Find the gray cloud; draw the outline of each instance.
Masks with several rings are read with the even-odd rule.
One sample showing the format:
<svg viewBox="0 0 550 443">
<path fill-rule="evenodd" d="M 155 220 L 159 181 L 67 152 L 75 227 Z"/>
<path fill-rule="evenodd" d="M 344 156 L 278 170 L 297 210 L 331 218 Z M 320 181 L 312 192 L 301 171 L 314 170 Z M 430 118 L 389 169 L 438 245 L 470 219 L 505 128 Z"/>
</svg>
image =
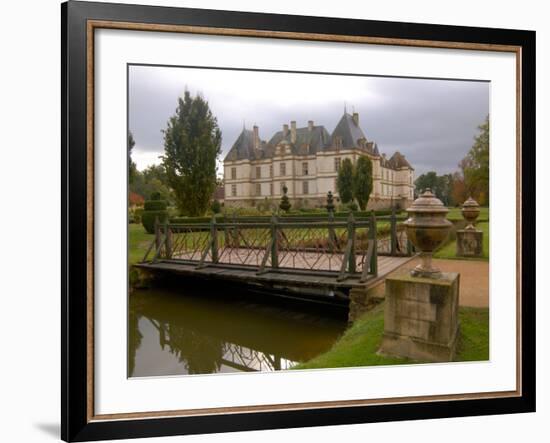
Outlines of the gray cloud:
<svg viewBox="0 0 550 443">
<path fill-rule="evenodd" d="M 194 94 L 201 93 L 208 101 L 222 131 L 222 148 L 225 155 L 242 129 L 244 122 L 249 129 L 254 124 L 259 125 L 261 138 L 268 139 L 286 123 L 296 119 L 298 126 L 305 126 L 308 120 L 313 120 L 331 132 L 343 113 L 345 102 L 349 113 L 355 109 L 360 115 L 360 123 L 368 139 L 377 141 L 380 151 L 390 155 L 397 150 L 406 155 L 418 174 L 433 170 L 442 173 L 453 171 L 472 145 L 478 126 L 489 112 L 489 83 L 485 82 L 304 74 L 298 74 L 132 66 L 130 70 L 129 95 L 129 125 L 136 141 L 134 157 L 140 168 L 156 160 L 163 151 L 163 140 L 161 131 L 176 108 L 178 96 L 187 88 Z"/>
</svg>

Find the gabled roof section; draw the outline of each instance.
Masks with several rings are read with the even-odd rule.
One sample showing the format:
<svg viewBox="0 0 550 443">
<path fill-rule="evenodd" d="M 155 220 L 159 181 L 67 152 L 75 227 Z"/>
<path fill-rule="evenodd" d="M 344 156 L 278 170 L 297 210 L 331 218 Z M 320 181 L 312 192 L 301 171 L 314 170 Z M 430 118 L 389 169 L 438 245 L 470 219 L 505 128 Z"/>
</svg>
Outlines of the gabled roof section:
<svg viewBox="0 0 550 443">
<path fill-rule="evenodd" d="M 243 129 L 239 136 L 226 156 L 224 161 L 232 161 L 246 159 L 260 159 L 266 157 L 269 151 L 267 148 L 265 141 L 260 140 L 259 143 L 258 149 L 255 149 L 254 136 L 254 132 L 243 128 Z"/>
<path fill-rule="evenodd" d="M 406 159 L 404 155 L 403 155 L 398 151 L 396 151 L 393 155 L 388 161 L 389 166 L 394 169 L 407 168 L 414 170 L 410 164 Z"/>
<path fill-rule="evenodd" d="M 324 150 L 324 148 L 330 146 L 330 135 L 324 126 L 314 126 L 310 129 L 309 127 L 296 128 L 296 139 L 295 143 L 291 143 L 291 130 L 289 129 L 286 135 L 281 131 L 276 132 L 270 140 L 269 139 L 268 145 L 273 148 L 282 142 L 288 143 L 291 147 L 293 154 L 302 155 L 313 154 Z"/>
<path fill-rule="evenodd" d="M 341 137 L 343 148 L 354 148 L 367 149 L 367 146 L 360 145 L 359 141 L 363 139 L 366 144 L 367 139 L 359 125 L 354 119 L 353 116 L 345 112 L 344 114 L 338 123 L 332 134 L 332 146 L 336 146 L 336 137 Z"/>
</svg>

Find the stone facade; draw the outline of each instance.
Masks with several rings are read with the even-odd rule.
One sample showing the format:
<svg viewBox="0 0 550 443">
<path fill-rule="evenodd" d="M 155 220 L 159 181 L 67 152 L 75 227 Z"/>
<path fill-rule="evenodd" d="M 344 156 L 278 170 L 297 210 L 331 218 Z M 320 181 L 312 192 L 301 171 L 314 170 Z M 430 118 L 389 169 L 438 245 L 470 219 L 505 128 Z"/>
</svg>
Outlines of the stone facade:
<svg viewBox="0 0 550 443">
<path fill-rule="evenodd" d="M 381 347 L 379 352 L 383 354 L 410 358 L 415 360 L 439 362 L 452 361 L 455 356 L 459 332 L 458 310 L 459 302 L 459 273 L 442 273 L 439 278 L 422 278 L 412 277 L 408 271 L 404 271 L 386 278 L 386 299 L 384 325 L 384 333 Z"/>
<path fill-rule="evenodd" d="M 289 198 L 294 207 L 299 206 L 318 207 L 326 205 L 326 194 L 331 190 L 338 202 L 336 183 L 338 171 L 342 161 L 347 158 L 354 162 L 361 156 L 369 156 L 373 165 L 373 190 L 369 202 L 368 209 L 385 209 L 392 205 L 405 208 L 412 202 L 414 189 L 414 170 L 401 153 L 397 152 L 389 159 L 384 154 L 380 154 L 376 142 L 368 141 L 359 125 L 359 114 L 344 114 L 331 135 L 323 126 L 315 125 L 313 121 L 308 122 L 308 126 L 297 128 L 295 122 L 283 125 L 282 130 L 274 134 L 268 142 L 261 140 L 258 126 L 254 126 L 253 130 L 243 130 L 224 160 L 225 206 L 239 207 L 254 206 L 268 199 L 277 204 L 281 197 L 283 186 L 287 185 Z"/>
</svg>

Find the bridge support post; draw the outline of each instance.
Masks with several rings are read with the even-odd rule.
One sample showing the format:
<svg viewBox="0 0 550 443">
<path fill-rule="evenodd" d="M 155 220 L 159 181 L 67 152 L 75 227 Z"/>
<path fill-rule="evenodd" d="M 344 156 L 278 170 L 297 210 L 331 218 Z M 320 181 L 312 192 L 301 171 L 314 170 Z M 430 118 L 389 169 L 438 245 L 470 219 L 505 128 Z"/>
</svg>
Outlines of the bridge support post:
<svg viewBox="0 0 550 443">
<path fill-rule="evenodd" d="M 336 250 L 338 249 L 337 240 L 336 234 L 333 226 L 332 226 L 334 222 L 334 215 L 333 211 L 329 211 L 328 216 L 329 225 L 328 232 L 328 236 L 329 236 L 328 240 L 329 252 L 332 253 Z"/>
<path fill-rule="evenodd" d="M 348 218 L 348 228 L 347 226 L 348 233 L 348 242 L 350 242 L 351 246 L 349 253 L 348 264 L 348 272 L 353 275 L 356 271 L 356 262 L 355 227 L 355 220 L 352 211 Z"/>
<path fill-rule="evenodd" d="M 171 231 L 169 227 L 168 219 L 166 219 L 164 224 L 165 244 L 165 254 L 167 259 L 171 259 L 172 257 L 172 235 Z"/>
<path fill-rule="evenodd" d="M 218 255 L 218 237 L 215 214 L 212 216 L 211 225 L 211 251 L 212 263 L 217 263 L 219 258 Z"/>
<path fill-rule="evenodd" d="M 391 229 L 390 238 L 391 252 L 389 253 L 393 256 L 395 256 L 397 251 L 397 233 L 396 218 L 395 207 L 392 207 L 392 209 L 390 221 L 390 231 Z"/>
<path fill-rule="evenodd" d="M 371 257 L 370 268 L 371 273 L 375 276 L 378 274 L 377 259 L 377 224 L 375 215 L 374 211 L 371 211 L 370 224 L 369 235 L 370 233 L 370 239 L 374 241 L 373 248 L 373 252 Z"/>
<path fill-rule="evenodd" d="M 277 218 L 274 214 L 271 219 L 271 268 L 278 268 L 279 265 L 278 260 L 278 253 L 279 241 L 278 237 L 279 233 L 278 232 Z"/>
<path fill-rule="evenodd" d="M 161 243 L 160 229 L 160 225 L 159 220 L 157 215 L 155 218 L 154 224 L 155 242 L 155 251 L 158 251 L 160 247 Z"/>
</svg>

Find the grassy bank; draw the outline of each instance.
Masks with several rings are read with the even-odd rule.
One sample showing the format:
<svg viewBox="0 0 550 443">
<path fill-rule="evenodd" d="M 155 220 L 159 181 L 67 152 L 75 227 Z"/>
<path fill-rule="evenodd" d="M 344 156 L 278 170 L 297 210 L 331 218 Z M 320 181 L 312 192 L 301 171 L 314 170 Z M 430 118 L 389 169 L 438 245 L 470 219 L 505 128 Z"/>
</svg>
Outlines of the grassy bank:
<svg viewBox="0 0 550 443">
<path fill-rule="evenodd" d="M 307 362 L 298 365 L 292 369 L 332 368 L 403 364 L 415 362 L 409 359 L 376 355 L 381 342 L 384 326 L 384 303 L 382 303 L 367 313 L 355 322 L 333 346 L 330 350 Z M 456 361 L 478 361 L 489 360 L 489 321 L 488 308 L 460 308 L 461 336 Z"/>
<path fill-rule="evenodd" d="M 129 266 L 142 260 L 150 244 L 154 238 L 154 234 L 148 234 L 141 224 L 128 224 L 128 256 Z"/>
</svg>

